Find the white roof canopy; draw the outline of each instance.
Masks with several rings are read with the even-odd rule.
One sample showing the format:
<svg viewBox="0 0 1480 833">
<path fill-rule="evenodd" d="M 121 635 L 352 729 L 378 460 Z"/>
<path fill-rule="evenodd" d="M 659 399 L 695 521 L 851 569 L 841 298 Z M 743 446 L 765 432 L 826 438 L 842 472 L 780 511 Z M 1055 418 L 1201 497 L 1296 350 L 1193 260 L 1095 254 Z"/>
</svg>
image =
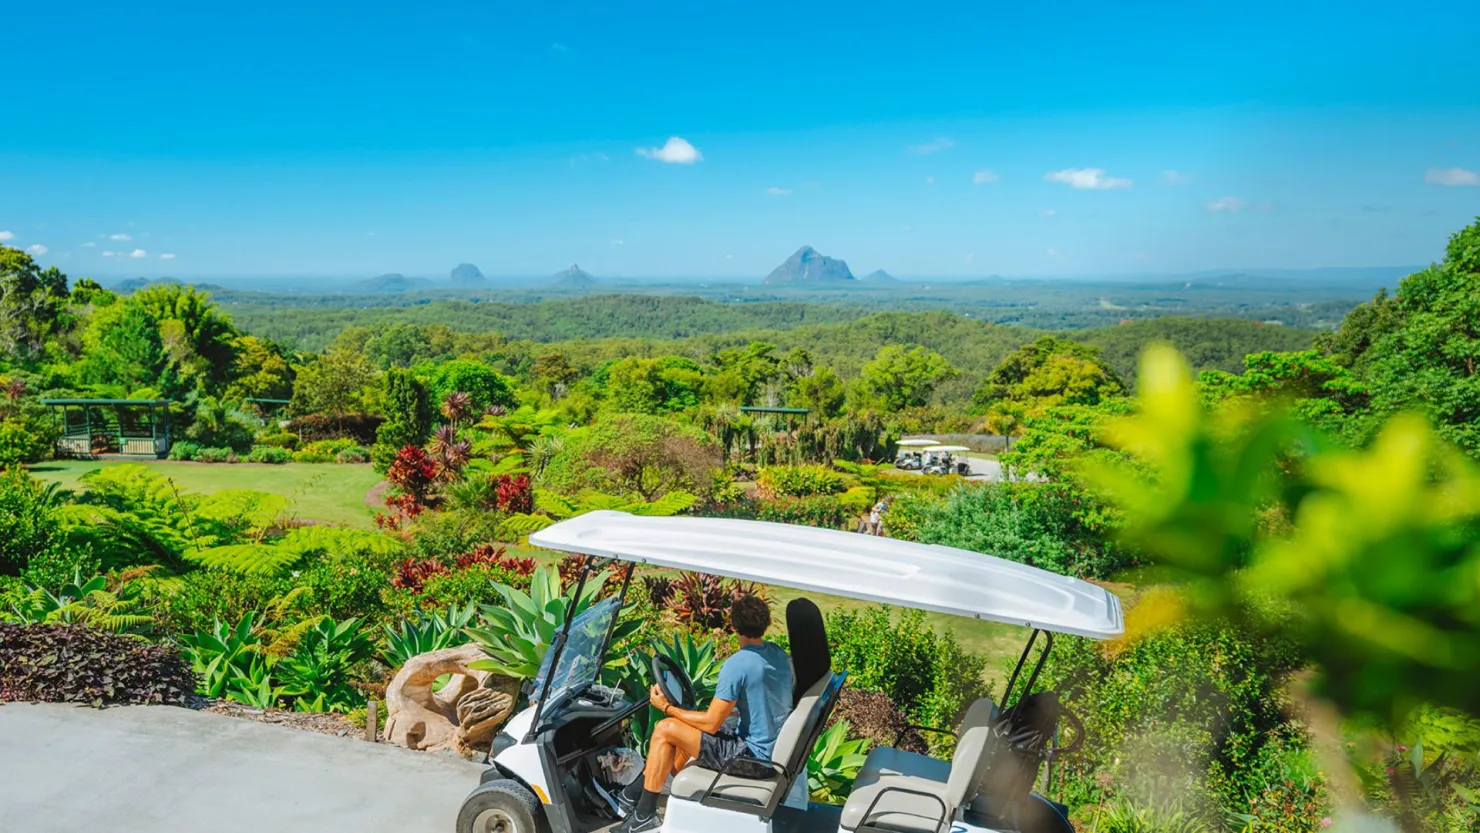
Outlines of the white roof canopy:
<svg viewBox="0 0 1480 833">
<path fill-rule="evenodd" d="M 942 445 L 940 446 L 933 446 L 923 449 L 928 452 L 947 452 L 951 453 L 962 452 L 967 452 L 971 450 L 969 447 L 962 446 Z"/>
<path fill-rule="evenodd" d="M 917 438 L 912 439 L 902 439 L 896 442 L 896 446 L 903 447 L 912 447 L 933 446 L 937 444 L 936 440 Z"/>
<path fill-rule="evenodd" d="M 612 511 L 596 511 L 565 520 L 530 535 L 530 543 L 543 548 L 718 575 L 817 592 L 1102 639 L 1124 632 L 1120 601 L 1107 590 L 1091 583 L 992 556 L 963 550 L 828 529 L 744 520 L 684 517 L 647 517 Z"/>
</svg>

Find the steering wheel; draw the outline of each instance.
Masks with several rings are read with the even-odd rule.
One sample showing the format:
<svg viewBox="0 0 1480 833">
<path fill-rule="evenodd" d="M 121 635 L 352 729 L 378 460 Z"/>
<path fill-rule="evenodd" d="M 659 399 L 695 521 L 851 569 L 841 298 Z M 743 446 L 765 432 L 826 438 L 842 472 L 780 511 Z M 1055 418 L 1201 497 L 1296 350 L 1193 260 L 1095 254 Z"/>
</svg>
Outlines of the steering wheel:
<svg viewBox="0 0 1480 833">
<path fill-rule="evenodd" d="M 1080 718 L 1065 707 L 1060 714 L 1060 720 L 1068 724 L 1072 731 L 1072 740 L 1065 745 L 1057 736 L 1049 750 L 1049 756 L 1054 759 L 1073 754 L 1083 746 L 1086 736 L 1084 725 Z"/>
<path fill-rule="evenodd" d="M 661 653 L 655 653 L 651 664 L 652 676 L 659 689 L 671 704 L 681 709 L 692 710 L 696 707 L 693 684 L 686 672 L 673 658 Z"/>
</svg>

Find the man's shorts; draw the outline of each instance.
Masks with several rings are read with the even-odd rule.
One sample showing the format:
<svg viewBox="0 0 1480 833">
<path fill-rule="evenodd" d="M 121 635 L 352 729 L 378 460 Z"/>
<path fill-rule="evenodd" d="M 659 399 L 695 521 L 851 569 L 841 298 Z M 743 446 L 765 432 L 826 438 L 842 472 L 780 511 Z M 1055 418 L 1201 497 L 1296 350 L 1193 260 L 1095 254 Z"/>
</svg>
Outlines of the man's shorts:
<svg viewBox="0 0 1480 833">
<path fill-rule="evenodd" d="M 754 758 L 753 754 L 744 740 L 735 733 L 722 729 L 714 734 L 702 733 L 699 752 L 696 763 L 701 767 L 723 773 L 739 758 Z M 742 763 L 730 770 L 732 774 L 749 778 L 764 778 L 772 773 L 768 767 L 753 763 Z"/>
</svg>

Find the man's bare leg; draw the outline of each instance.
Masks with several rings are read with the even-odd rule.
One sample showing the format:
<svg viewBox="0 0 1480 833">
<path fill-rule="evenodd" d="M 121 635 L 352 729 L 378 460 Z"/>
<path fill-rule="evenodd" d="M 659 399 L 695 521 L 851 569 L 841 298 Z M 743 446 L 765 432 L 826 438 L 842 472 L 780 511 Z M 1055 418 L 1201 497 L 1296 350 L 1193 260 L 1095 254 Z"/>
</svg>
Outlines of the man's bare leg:
<svg viewBox="0 0 1480 833">
<path fill-rule="evenodd" d="M 702 734 L 699 729 L 675 719 L 667 718 L 657 724 L 650 745 L 644 773 L 644 787 L 648 792 L 660 793 L 667 778 L 698 754 Z"/>
</svg>

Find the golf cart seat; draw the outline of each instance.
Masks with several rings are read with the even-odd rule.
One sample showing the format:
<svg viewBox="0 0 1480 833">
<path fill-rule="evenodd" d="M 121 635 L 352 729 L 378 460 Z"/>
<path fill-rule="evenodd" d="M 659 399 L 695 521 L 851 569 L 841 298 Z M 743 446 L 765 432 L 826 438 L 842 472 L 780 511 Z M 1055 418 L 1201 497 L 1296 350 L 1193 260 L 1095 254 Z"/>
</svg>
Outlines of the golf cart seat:
<svg viewBox="0 0 1480 833">
<path fill-rule="evenodd" d="M 942 833 L 949 830 L 959 808 L 976 795 L 984 778 L 996 738 L 991 727 L 991 719 L 997 708 L 989 699 L 984 698 L 973 703 L 963 720 L 961 733 L 954 756 L 948 765 L 925 756 L 891 750 L 884 754 L 870 753 L 874 766 L 862 770 L 842 811 L 840 829 L 862 833 Z"/>
<path fill-rule="evenodd" d="M 769 762 L 742 758 L 731 770 L 724 773 L 690 764 L 674 777 L 670 790 L 670 798 L 700 802 L 705 806 L 743 812 L 769 819 L 789 793 L 798 776 L 805 779 L 807 759 L 836 703 L 846 675 L 833 673 L 821 613 L 813 602 L 798 598 L 789 604 L 787 610 L 788 633 L 792 650 L 795 706 L 783 723 Z M 751 778 L 766 769 L 771 772 Z"/>
</svg>

